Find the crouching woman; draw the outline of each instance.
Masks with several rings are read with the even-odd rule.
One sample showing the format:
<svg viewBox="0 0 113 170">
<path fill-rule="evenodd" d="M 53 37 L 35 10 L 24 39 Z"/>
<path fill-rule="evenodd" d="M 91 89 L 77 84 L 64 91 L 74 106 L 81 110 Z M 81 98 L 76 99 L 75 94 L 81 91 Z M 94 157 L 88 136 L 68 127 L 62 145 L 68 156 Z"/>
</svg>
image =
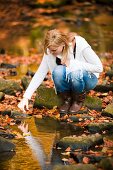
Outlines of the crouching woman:
<svg viewBox="0 0 113 170">
<path fill-rule="evenodd" d="M 62 114 L 74 114 L 78 112 L 81 108 L 86 96 L 86 92 L 92 90 L 90 89 L 94 89 L 97 84 L 99 75 L 103 70 L 103 67 L 101 62 L 99 58 L 88 43 L 84 38 L 74 33 L 65 33 L 59 30 L 55 29 L 47 32 L 45 37 L 44 46 L 44 55 L 41 63 L 24 94 L 23 98 L 18 105 L 18 106 L 21 110 L 25 112 L 25 106 L 28 110 L 28 102 L 34 92 L 39 86 L 41 84 L 47 73 L 50 70 L 55 87 L 56 93 L 62 98 L 63 102 L 63 103 L 59 109 L 61 115 Z"/>
</svg>

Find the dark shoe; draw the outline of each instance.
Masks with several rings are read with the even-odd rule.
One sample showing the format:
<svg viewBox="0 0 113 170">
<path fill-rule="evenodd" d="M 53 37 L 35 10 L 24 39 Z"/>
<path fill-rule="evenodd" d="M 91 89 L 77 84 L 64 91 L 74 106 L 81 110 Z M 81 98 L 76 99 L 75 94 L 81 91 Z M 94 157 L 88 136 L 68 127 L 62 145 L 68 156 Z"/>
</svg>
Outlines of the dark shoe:
<svg viewBox="0 0 113 170">
<path fill-rule="evenodd" d="M 61 98 L 63 103 L 60 107 L 59 110 L 60 114 L 67 114 L 71 105 L 71 98 L 70 91 L 64 91 L 66 92 L 62 92 L 58 94 L 60 98 Z"/>
<path fill-rule="evenodd" d="M 81 108 L 86 97 L 86 93 L 85 92 L 80 94 L 73 93 L 72 96 L 72 104 L 69 110 L 69 114 L 74 114 L 78 112 Z"/>
</svg>

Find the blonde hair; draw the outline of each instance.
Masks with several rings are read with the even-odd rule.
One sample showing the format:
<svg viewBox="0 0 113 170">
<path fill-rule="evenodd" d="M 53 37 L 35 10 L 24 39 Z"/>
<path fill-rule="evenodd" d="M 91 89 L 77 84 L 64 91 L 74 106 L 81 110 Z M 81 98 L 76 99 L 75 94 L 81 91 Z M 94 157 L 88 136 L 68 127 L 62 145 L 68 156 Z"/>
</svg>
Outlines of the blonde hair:
<svg viewBox="0 0 113 170">
<path fill-rule="evenodd" d="M 47 55 L 47 48 L 49 48 L 51 46 L 59 47 L 59 46 L 64 44 L 64 47 L 62 53 L 62 60 L 61 58 L 62 64 L 65 63 L 65 62 L 67 58 L 69 45 L 67 44 L 69 44 L 68 39 L 68 35 L 65 33 L 57 29 L 55 29 L 48 31 L 46 34 L 44 44 L 44 51 Z"/>
</svg>

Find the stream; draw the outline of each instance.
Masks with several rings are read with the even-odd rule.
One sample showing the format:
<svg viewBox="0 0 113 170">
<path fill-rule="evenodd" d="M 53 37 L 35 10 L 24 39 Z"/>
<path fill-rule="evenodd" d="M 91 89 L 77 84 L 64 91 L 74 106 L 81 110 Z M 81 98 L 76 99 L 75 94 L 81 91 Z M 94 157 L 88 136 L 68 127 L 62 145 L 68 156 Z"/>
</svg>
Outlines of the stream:
<svg viewBox="0 0 113 170">
<path fill-rule="evenodd" d="M 87 40 L 91 45 L 94 50 L 100 55 L 102 59 L 105 57 L 105 53 L 113 50 L 113 17 L 110 13 L 103 11 L 105 10 L 100 10 L 100 7 L 93 11 L 86 11 L 87 7 L 83 9 L 76 9 L 76 7 L 74 11 L 67 11 L 64 13 L 55 13 L 54 15 L 42 16 L 44 24 L 41 27 L 40 23 L 41 18 L 33 23 L 32 23 L 35 27 L 33 26 L 26 34 L 26 30 L 20 34 L 18 32 L 12 32 L 10 36 L 11 38 L 7 37 L 6 39 L 1 42 L 0 48 L 5 50 L 9 54 L 19 55 L 29 57 L 29 49 L 32 48 L 36 49 L 40 53 L 42 49 L 42 40 L 45 32 L 50 28 L 55 28 L 53 27 L 64 29 L 64 30 L 76 32 L 82 36 L 87 39 Z M 16 146 L 16 151 L 12 155 L 10 154 L 0 162 L 0 169 L 3 170 L 45 170 L 51 170 L 53 165 L 58 163 L 62 164 L 63 162 L 61 161 L 60 152 L 53 149 L 53 147 L 58 140 L 65 136 L 72 135 L 80 134 L 81 132 L 74 128 L 69 124 L 59 122 L 55 120 L 49 118 L 45 119 L 38 119 L 33 117 L 25 121 L 29 124 L 29 129 L 32 135 L 33 142 L 32 145 L 25 139 L 13 139 L 12 141 Z M 20 65 L 17 69 L 18 74 L 14 77 L 6 77 L 9 78 L 18 79 L 22 78 L 25 74 L 27 69 L 29 68 L 33 71 L 36 71 L 37 67 L 36 63 L 30 65 Z"/>
</svg>

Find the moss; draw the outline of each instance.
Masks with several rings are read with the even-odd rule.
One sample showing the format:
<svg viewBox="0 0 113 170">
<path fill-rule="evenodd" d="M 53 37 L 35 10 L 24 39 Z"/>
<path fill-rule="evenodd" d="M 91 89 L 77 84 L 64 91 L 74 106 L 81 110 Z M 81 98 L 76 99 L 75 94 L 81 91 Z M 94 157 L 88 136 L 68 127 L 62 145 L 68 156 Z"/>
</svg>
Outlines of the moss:
<svg viewBox="0 0 113 170">
<path fill-rule="evenodd" d="M 105 123 L 107 122 L 103 123 L 90 123 L 87 127 L 90 132 L 93 133 L 101 132 L 105 130 L 111 130 L 112 132 L 113 128 L 113 122 Z"/>
<path fill-rule="evenodd" d="M 90 164 L 85 164 L 87 165 L 83 164 L 78 164 L 80 165 L 57 165 L 52 169 L 55 170 L 63 170 L 61 169 L 70 170 L 86 170 L 90 169 L 93 170 L 97 170 L 97 169 L 94 165 Z"/>
<path fill-rule="evenodd" d="M 112 103 L 108 105 L 104 110 L 105 112 L 113 114 L 113 103 Z"/>
<path fill-rule="evenodd" d="M 25 90 L 26 90 L 30 82 L 31 78 L 25 77 L 24 76 L 21 80 L 21 83 L 24 89 Z"/>
<path fill-rule="evenodd" d="M 37 93 L 34 104 L 34 107 L 40 107 L 38 108 L 46 107 L 50 109 L 54 107 L 55 106 L 60 106 L 61 102 L 61 100 L 59 98 L 55 93 L 54 89 L 52 88 L 46 88 L 46 87 L 42 85 L 43 86 L 41 86 L 37 89 Z"/>
<path fill-rule="evenodd" d="M 5 94 L 2 92 L 0 92 L 0 100 L 1 102 L 4 98 Z"/>
<path fill-rule="evenodd" d="M 89 149 L 91 147 L 95 146 L 96 144 L 100 144 L 104 141 L 103 140 L 102 136 L 98 134 L 98 136 L 96 133 L 95 135 L 81 136 L 68 136 L 63 138 L 58 142 L 57 146 L 62 147 L 60 148 L 67 149 L 65 148 L 69 147 L 73 150 L 77 149 L 81 149 L 85 151 Z"/>
<path fill-rule="evenodd" d="M 100 99 L 97 97 L 93 97 L 87 96 L 85 101 L 84 104 L 85 105 L 90 108 L 93 109 L 97 109 L 101 110 L 102 108 L 102 103 L 101 99 Z"/>
<path fill-rule="evenodd" d="M 0 91 L 6 93 L 4 94 L 15 95 L 16 92 L 18 91 L 22 91 L 21 87 L 20 87 L 19 83 L 16 83 L 18 82 L 8 80 L 0 79 Z"/>
<path fill-rule="evenodd" d="M 105 116 L 113 118 L 113 103 L 109 104 L 102 112 L 102 116 Z"/>
</svg>

